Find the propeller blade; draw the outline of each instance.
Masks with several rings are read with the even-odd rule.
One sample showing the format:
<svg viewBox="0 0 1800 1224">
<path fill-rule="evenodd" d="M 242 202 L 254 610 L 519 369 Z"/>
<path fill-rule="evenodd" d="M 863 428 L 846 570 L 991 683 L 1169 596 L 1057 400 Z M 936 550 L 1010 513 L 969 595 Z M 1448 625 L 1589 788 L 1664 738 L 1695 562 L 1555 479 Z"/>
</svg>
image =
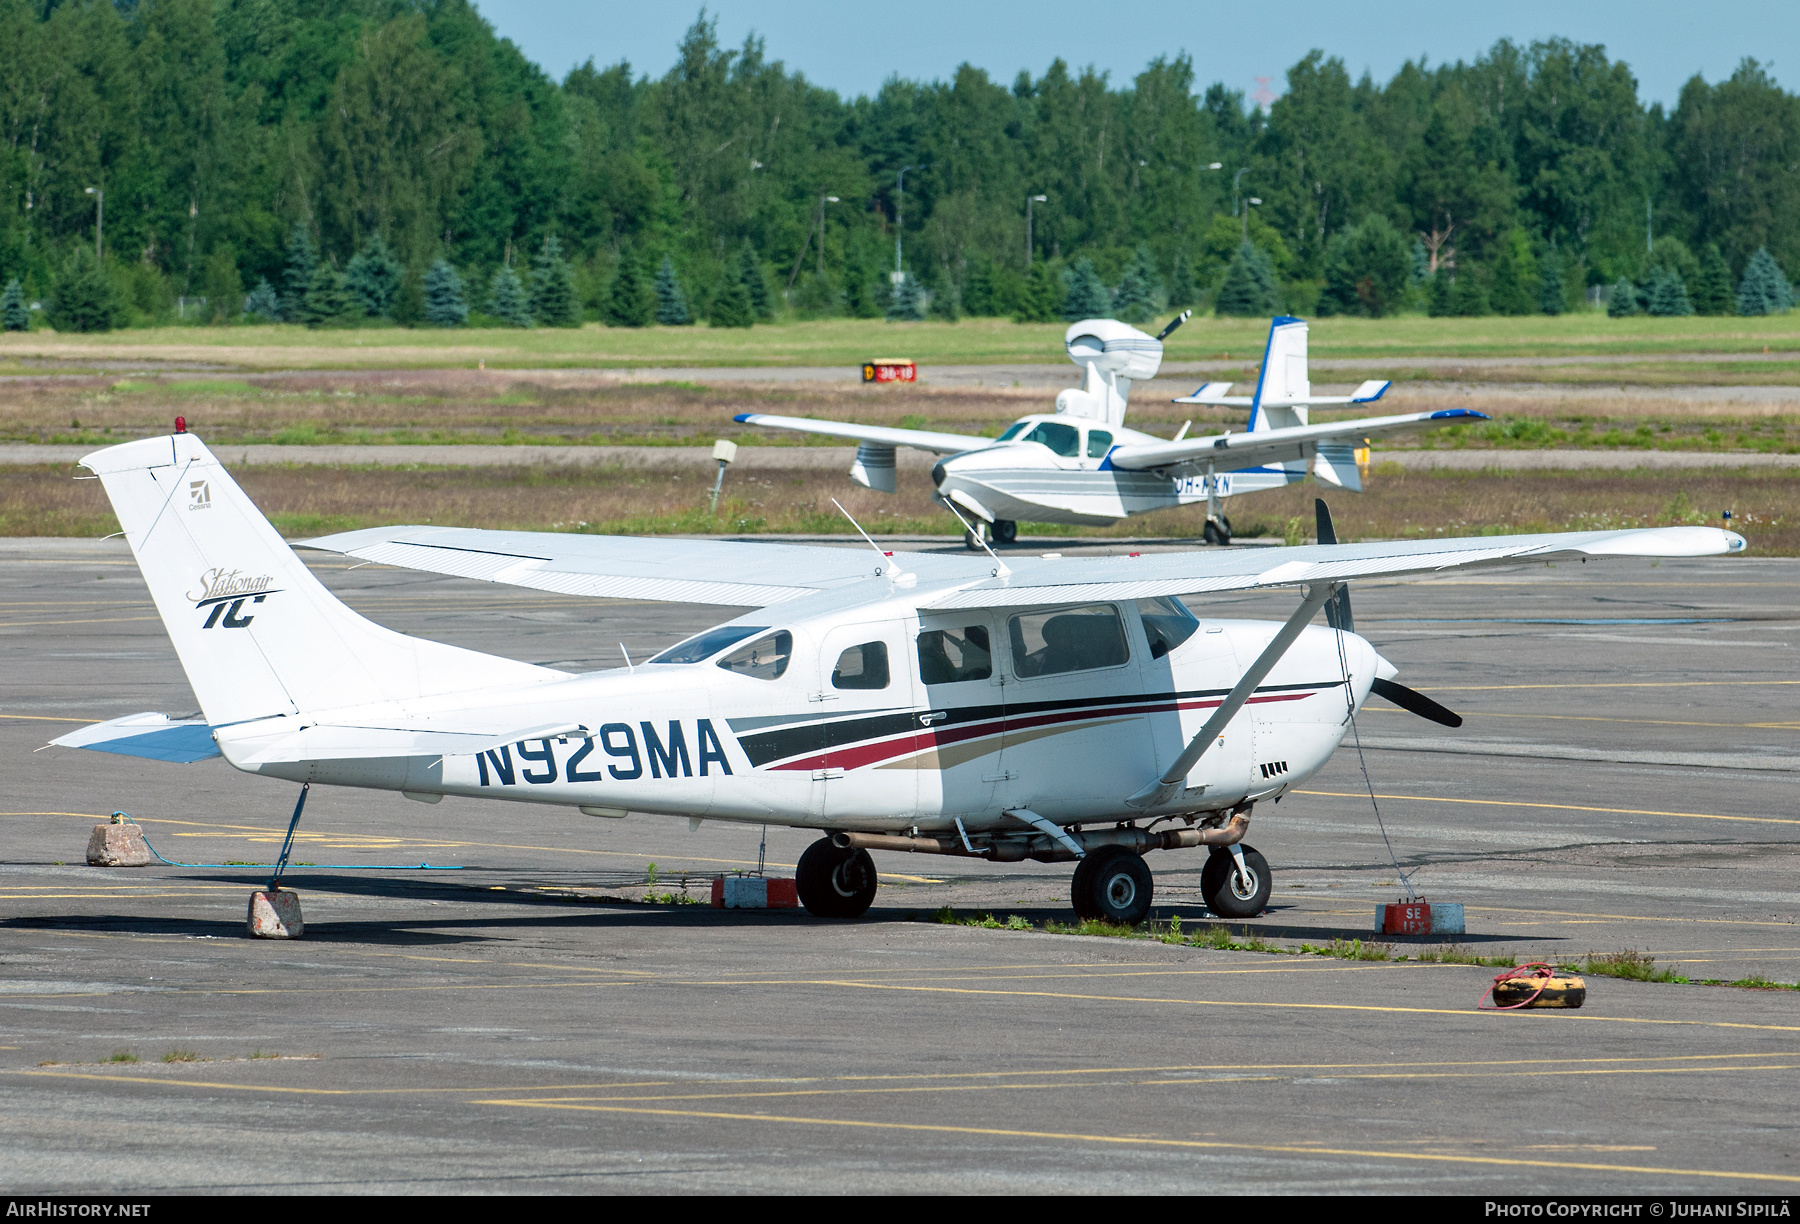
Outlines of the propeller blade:
<svg viewBox="0 0 1800 1224">
<path fill-rule="evenodd" d="M 1336 596 L 1325 605 L 1326 619 L 1331 628 L 1348 633 L 1354 633 L 1353 615 L 1351 611 L 1348 587 L 1346 583 Z M 1323 499 L 1315 499 L 1316 531 L 1317 542 L 1321 545 L 1333 545 L 1337 543 L 1335 529 L 1329 509 Z"/>
<path fill-rule="evenodd" d="M 1371 692 L 1418 716 L 1451 728 L 1460 728 L 1464 720 L 1457 714 L 1420 693 L 1390 680 L 1376 678 L 1371 685 Z"/>
<path fill-rule="evenodd" d="M 1191 309 L 1182 312 L 1169 322 L 1155 338 L 1159 341 L 1163 341 L 1183 324 L 1193 313 Z"/>
</svg>

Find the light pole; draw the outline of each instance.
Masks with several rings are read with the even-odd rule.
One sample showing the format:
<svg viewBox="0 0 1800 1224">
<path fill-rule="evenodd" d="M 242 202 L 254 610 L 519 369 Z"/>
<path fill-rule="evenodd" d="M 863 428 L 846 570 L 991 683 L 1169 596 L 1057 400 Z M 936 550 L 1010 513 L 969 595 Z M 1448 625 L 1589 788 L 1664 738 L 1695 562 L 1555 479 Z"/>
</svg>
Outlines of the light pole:
<svg viewBox="0 0 1800 1224">
<path fill-rule="evenodd" d="M 896 216 L 896 262 L 894 283 L 899 284 L 903 279 L 902 249 L 903 233 L 903 181 L 905 172 L 918 167 L 909 165 L 899 170 L 897 177 Z"/>
<path fill-rule="evenodd" d="M 1033 232 L 1033 208 L 1034 202 L 1047 202 L 1047 195 L 1043 194 L 1027 195 L 1027 221 L 1025 250 L 1026 248 L 1026 268 L 1028 272 L 1032 265 L 1034 251 Z"/>
<path fill-rule="evenodd" d="M 1237 215 L 1239 211 L 1239 182 L 1243 174 L 1247 171 L 1248 167 L 1243 167 L 1234 173 L 1233 180 L 1233 205 L 1232 214 Z"/>
<path fill-rule="evenodd" d="M 1247 242 L 1247 226 L 1248 208 L 1251 206 L 1260 206 L 1263 202 L 1260 198 L 1254 197 L 1249 197 L 1244 202 L 1243 215 L 1242 219 L 1243 225 L 1243 240 Z"/>
<path fill-rule="evenodd" d="M 821 195 L 819 205 L 819 215 L 818 226 L 819 230 L 818 275 L 823 278 L 823 257 L 825 238 L 825 203 L 830 202 L 839 202 L 839 197 L 825 195 Z"/>
<path fill-rule="evenodd" d="M 100 263 L 103 253 L 103 209 L 104 193 L 103 189 L 88 186 L 84 193 L 96 196 L 96 262 Z"/>
</svg>

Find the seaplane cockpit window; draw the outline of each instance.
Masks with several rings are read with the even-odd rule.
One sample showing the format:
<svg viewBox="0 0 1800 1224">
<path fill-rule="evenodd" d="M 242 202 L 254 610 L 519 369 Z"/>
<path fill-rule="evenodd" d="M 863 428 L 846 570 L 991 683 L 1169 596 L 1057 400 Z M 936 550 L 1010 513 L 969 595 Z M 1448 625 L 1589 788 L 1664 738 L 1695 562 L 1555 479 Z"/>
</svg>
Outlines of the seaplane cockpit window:
<svg viewBox="0 0 1800 1224">
<path fill-rule="evenodd" d="M 996 439 L 996 443 L 1010 441 L 1032 425 L 1031 420 L 1022 420 L 1011 425 Z"/>
<path fill-rule="evenodd" d="M 1162 658 L 1181 645 L 1197 631 L 1199 622 L 1180 600 L 1172 597 L 1137 600 L 1137 607 L 1153 660 Z"/>
<path fill-rule="evenodd" d="M 1009 629 L 1014 669 L 1021 679 L 1124 665 L 1128 660 L 1128 649 L 1119 614 L 1114 605 L 1102 604 L 1017 615 L 1010 620 Z"/>
<path fill-rule="evenodd" d="M 1104 458 L 1112 446 L 1113 435 L 1109 431 L 1099 430 L 1089 430 L 1086 447 L 1086 457 L 1092 459 Z"/>
<path fill-rule="evenodd" d="M 713 628 L 679 643 L 656 655 L 648 662 L 654 664 L 690 664 L 702 662 L 730 646 L 748 637 L 767 631 L 767 626 L 728 625 Z"/>
<path fill-rule="evenodd" d="M 792 635 L 787 631 L 777 631 L 736 649 L 719 660 L 718 666 L 722 669 L 753 678 L 769 680 L 781 677 L 787 669 L 792 653 Z"/>
<path fill-rule="evenodd" d="M 992 675 L 991 645 L 988 629 L 984 624 L 922 632 L 917 639 L 921 680 L 928 685 L 990 679 Z"/>
<path fill-rule="evenodd" d="M 839 656 L 831 678 L 833 687 L 840 690 L 879 690 L 888 687 L 890 677 L 887 644 L 881 641 L 873 641 L 848 648 Z"/>
<path fill-rule="evenodd" d="M 1072 458 L 1078 457 L 1080 453 L 1080 432 L 1076 427 L 1058 422 L 1039 422 L 1021 441 L 1042 443 L 1058 456 Z"/>
</svg>

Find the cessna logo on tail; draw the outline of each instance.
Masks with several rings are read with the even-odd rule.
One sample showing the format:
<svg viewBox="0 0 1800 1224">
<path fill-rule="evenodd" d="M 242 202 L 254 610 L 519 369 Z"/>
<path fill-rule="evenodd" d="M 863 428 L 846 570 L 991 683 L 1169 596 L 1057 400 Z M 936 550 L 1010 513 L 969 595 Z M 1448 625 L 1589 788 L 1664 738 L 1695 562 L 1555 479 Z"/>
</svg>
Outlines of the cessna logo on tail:
<svg viewBox="0 0 1800 1224">
<path fill-rule="evenodd" d="M 190 510 L 210 509 L 211 503 L 210 490 L 207 482 L 203 480 L 189 482 Z"/>
<path fill-rule="evenodd" d="M 255 617 L 241 615 L 246 603 L 261 604 L 267 596 L 280 592 L 270 589 L 272 576 L 246 576 L 240 571 L 215 568 L 207 571 L 201 576 L 199 593 L 190 592 L 187 597 L 195 601 L 196 609 L 211 608 L 202 628 L 211 629 L 217 626 L 230 629 L 246 628 Z"/>
</svg>

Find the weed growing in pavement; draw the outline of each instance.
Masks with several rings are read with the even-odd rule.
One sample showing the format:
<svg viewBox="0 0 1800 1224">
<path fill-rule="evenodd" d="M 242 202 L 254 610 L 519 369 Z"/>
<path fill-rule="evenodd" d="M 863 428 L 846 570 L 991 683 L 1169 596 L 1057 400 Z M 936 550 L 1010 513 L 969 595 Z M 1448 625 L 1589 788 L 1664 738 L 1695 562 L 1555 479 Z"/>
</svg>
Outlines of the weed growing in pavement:
<svg viewBox="0 0 1800 1224">
<path fill-rule="evenodd" d="M 1392 945 L 1374 942 L 1366 943 L 1359 939 L 1347 941 L 1340 938 L 1321 947 L 1303 943 L 1297 951 L 1301 953 L 1357 961 L 1388 961 L 1392 959 Z"/>
<path fill-rule="evenodd" d="M 1578 970 L 1590 974 L 1653 982 L 1686 983 L 1690 980 L 1672 970 L 1655 968 L 1653 956 L 1640 953 L 1634 949 L 1626 949 L 1614 953 L 1599 955 L 1588 953 Z"/>
<path fill-rule="evenodd" d="M 1793 984 L 1778 982 L 1759 975 L 1753 975 L 1748 977 L 1730 981 L 1718 979 L 1704 979 L 1697 984 L 1735 987 L 1748 989 L 1800 991 L 1800 983 Z"/>
<path fill-rule="evenodd" d="M 196 1052 L 178 1048 L 171 1048 L 162 1055 L 161 1061 L 165 1063 L 185 1063 L 202 1061 L 201 1056 Z"/>
<path fill-rule="evenodd" d="M 1398 959 L 1431 963 L 1458 964 L 1505 968 L 1515 966 L 1517 962 L 1514 956 L 1483 956 L 1461 945 L 1447 944 L 1435 947 L 1422 948 Z"/>
<path fill-rule="evenodd" d="M 269 1060 L 278 1059 L 282 1056 L 277 1052 L 266 1052 L 259 1049 L 252 1052 L 249 1056 L 251 1060 Z"/>
<path fill-rule="evenodd" d="M 128 1049 L 117 1049 L 105 1061 L 109 1063 L 136 1063 L 141 1060 L 136 1053 Z"/>
</svg>

